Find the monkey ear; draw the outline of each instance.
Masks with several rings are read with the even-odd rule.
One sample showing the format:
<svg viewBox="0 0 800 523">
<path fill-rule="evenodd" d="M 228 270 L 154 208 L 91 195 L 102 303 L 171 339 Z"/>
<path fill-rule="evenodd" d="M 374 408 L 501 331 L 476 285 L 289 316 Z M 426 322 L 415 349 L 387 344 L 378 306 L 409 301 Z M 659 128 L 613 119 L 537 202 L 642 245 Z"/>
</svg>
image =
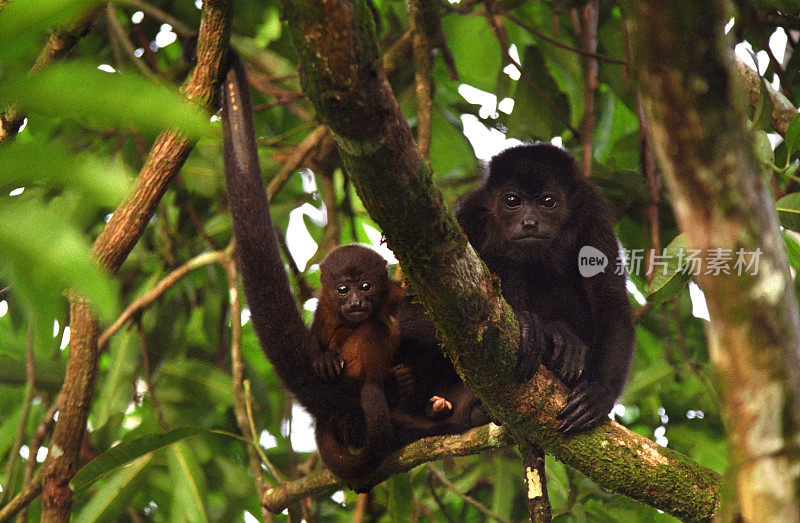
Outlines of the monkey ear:
<svg viewBox="0 0 800 523">
<path fill-rule="evenodd" d="M 455 216 L 459 224 L 466 234 L 470 242 L 476 249 L 480 249 L 486 238 L 486 224 L 489 218 L 489 211 L 487 203 L 487 191 L 484 186 L 470 193 L 463 201 L 461 201 L 455 211 Z"/>
</svg>

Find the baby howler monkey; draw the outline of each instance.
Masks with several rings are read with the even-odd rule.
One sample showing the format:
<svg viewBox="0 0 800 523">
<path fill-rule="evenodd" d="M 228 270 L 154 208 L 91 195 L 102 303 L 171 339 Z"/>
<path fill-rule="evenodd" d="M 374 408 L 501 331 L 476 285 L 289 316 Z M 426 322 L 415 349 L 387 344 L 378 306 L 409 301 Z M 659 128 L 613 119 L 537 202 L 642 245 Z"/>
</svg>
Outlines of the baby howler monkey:
<svg viewBox="0 0 800 523">
<path fill-rule="evenodd" d="M 620 265 L 619 245 L 613 233 L 606 202 L 596 186 L 579 173 L 575 161 L 566 151 L 550 144 L 540 143 L 510 148 L 491 159 L 485 183 L 467 196 L 456 211 L 456 217 L 471 242 L 490 270 L 499 276 L 503 295 L 515 312 L 528 338 L 542 341 L 529 345 L 519 364 L 525 377 L 530 377 L 541 361 L 573 389 L 559 416 L 561 432 L 572 433 L 589 428 L 605 418 L 622 392 L 628 376 L 635 338 L 624 273 L 616 270 Z M 583 276 L 579 268 L 579 254 L 584 247 L 596 248 L 608 262 L 605 270 L 597 274 Z"/>
<path fill-rule="evenodd" d="M 383 387 L 390 375 L 400 341 L 399 325 L 395 313 L 406 295 L 401 285 L 388 277 L 385 260 L 373 250 L 360 245 L 346 245 L 334 249 L 321 264 L 321 291 L 311 330 L 319 343 L 311 356 L 314 371 L 322 380 L 349 385 L 359 397 L 366 425 L 363 444 L 358 453 L 352 453 L 346 444 L 338 439 L 335 429 L 324 422 L 318 422 L 316 426 L 316 440 L 322 460 L 334 474 L 345 479 L 358 478 L 374 469 L 380 464 L 391 449 L 392 420 Z"/>
</svg>

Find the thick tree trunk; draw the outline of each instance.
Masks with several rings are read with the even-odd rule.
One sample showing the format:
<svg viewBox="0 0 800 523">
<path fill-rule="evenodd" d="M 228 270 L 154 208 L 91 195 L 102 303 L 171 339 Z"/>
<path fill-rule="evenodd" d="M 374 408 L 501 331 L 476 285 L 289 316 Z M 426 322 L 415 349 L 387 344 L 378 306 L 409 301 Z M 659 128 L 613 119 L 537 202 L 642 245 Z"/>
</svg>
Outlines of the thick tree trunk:
<svg viewBox="0 0 800 523">
<path fill-rule="evenodd" d="M 773 201 L 759 174 L 743 112 L 745 101 L 722 29 L 731 16 L 725 1 L 671 2 L 649 1 L 623 1 L 634 45 L 633 66 L 646 107 L 648 124 L 662 165 L 680 227 L 687 234 L 690 247 L 706 253 L 706 259 L 715 252 L 743 253 L 757 253 L 758 269 L 708 275 L 704 269 L 695 279 L 706 295 L 710 315 L 709 338 L 711 357 L 722 380 L 724 405 L 734 465 L 735 493 L 745 521 L 800 521 L 800 453 L 796 444 L 800 435 L 800 332 L 797 303 L 781 240 Z"/>
</svg>

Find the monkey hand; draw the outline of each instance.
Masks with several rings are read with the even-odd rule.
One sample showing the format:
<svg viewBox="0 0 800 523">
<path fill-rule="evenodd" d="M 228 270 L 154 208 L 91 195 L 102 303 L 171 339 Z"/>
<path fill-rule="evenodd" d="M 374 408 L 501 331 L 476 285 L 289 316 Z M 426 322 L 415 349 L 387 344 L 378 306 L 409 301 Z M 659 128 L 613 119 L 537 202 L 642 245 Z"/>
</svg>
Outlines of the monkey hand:
<svg viewBox="0 0 800 523">
<path fill-rule="evenodd" d="M 527 311 L 521 311 L 516 313 L 518 321 L 520 325 L 520 342 L 517 363 L 515 369 L 515 378 L 520 382 L 530 379 L 537 370 L 542 361 L 542 349 L 545 345 L 546 338 L 544 329 L 540 319 L 534 314 Z"/>
<path fill-rule="evenodd" d="M 315 374 L 322 380 L 329 383 L 336 381 L 341 374 L 345 364 L 344 361 L 338 353 L 328 350 L 320 350 L 314 357 L 312 363 L 312 367 Z"/>
<path fill-rule="evenodd" d="M 415 379 L 411 367 L 401 363 L 394 366 L 390 369 L 389 376 L 392 379 L 397 390 L 402 395 L 406 395 L 412 393 L 415 387 Z"/>
<path fill-rule="evenodd" d="M 614 404 L 614 396 L 599 383 L 588 381 L 582 381 L 572 391 L 565 405 L 556 417 L 562 421 L 558 428 L 559 432 L 566 434 L 573 434 L 593 427 L 606 419 Z"/>
<path fill-rule="evenodd" d="M 588 349 L 585 343 L 571 331 L 570 327 L 562 322 L 549 323 L 545 328 L 545 333 L 551 344 L 551 350 L 545 360 L 545 365 L 559 377 L 562 382 L 570 386 L 574 385 L 581 377 L 586 369 L 587 355 Z"/>
</svg>

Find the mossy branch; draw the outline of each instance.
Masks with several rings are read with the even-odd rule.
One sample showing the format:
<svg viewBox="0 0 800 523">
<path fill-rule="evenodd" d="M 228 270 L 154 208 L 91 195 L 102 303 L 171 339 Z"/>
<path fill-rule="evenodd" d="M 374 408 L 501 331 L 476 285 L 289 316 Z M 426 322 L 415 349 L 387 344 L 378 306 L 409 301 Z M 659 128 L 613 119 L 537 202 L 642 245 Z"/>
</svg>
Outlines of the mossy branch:
<svg viewBox="0 0 800 523">
<path fill-rule="evenodd" d="M 467 384 L 515 437 L 534 443 L 580 471 L 608 490 L 625 494 L 684 519 L 709 519 L 716 509 L 719 475 L 614 423 L 606 423 L 591 432 L 568 438 L 557 433 L 555 416 L 566 400 L 567 390 L 544 368 L 529 382 L 518 386 L 510 379 L 518 342 L 518 326 L 511 310 L 498 294 L 497 281 L 490 275 L 445 206 L 387 82 L 377 49 L 370 10 L 363 1 L 333 0 L 321 3 L 309 0 L 283 0 L 284 11 L 300 57 L 303 89 L 318 111 L 319 119 L 331 129 L 346 167 L 370 215 L 379 223 L 407 276 L 438 328 L 446 351 Z"/>
</svg>

